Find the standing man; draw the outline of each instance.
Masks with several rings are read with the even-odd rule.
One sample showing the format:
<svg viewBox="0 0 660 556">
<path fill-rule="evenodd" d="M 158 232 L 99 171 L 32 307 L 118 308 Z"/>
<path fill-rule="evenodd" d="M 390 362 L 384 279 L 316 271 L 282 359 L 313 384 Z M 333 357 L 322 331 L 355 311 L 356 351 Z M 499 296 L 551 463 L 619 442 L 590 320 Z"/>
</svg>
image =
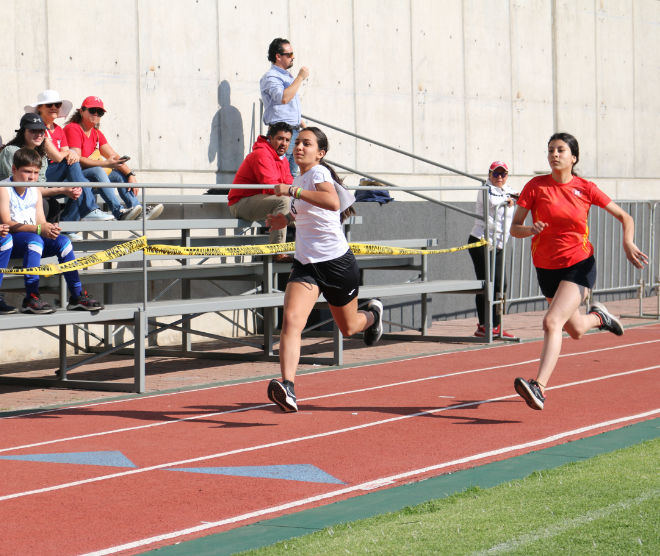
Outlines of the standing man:
<svg viewBox="0 0 660 556">
<path fill-rule="evenodd" d="M 285 184 L 290 185 L 294 182 L 289 167 L 289 162 L 285 155 L 290 145 L 292 133 L 291 126 L 283 121 L 269 126 L 267 136 L 259 136 L 250 153 L 245 158 L 234 177 L 233 184 L 261 184 L 270 185 Z M 228 205 L 230 214 L 234 217 L 252 221 L 265 219 L 269 214 L 289 214 L 289 197 L 276 196 L 273 189 L 242 189 L 232 188 L 228 195 Z M 286 228 L 270 231 L 270 244 L 284 243 L 286 239 Z M 278 254 L 273 258 L 277 262 L 292 262 L 292 258 L 284 254 Z"/>
<path fill-rule="evenodd" d="M 303 81 L 309 77 L 308 67 L 302 66 L 295 79 L 288 70 L 294 65 L 294 52 L 289 41 L 282 38 L 276 38 L 269 44 L 268 59 L 272 64 L 271 68 L 263 75 L 260 81 L 261 96 L 264 106 L 263 122 L 269 126 L 277 122 L 285 122 L 292 127 L 293 133 L 286 155 L 289 161 L 291 174 L 295 176 L 298 172 L 298 167 L 293 158 L 293 149 L 297 135 L 302 126 L 300 100 L 298 94 L 299 89 Z"/>
</svg>

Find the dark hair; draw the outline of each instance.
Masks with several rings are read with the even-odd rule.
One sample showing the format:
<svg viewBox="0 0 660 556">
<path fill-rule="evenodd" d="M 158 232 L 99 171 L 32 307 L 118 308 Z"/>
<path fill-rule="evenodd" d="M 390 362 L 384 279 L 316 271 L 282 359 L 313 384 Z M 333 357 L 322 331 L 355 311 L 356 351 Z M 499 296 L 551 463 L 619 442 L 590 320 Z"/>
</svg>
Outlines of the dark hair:
<svg viewBox="0 0 660 556">
<path fill-rule="evenodd" d="M 323 131 L 317 127 L 310 126 L 312 127 L 306 127 L 299 132 L 310 131 L 315 135 L 319 150 L 323 150 L 327 154 L 329 149 L 329 145 L 327 137 Z M 319 162 L 320 164 L 328 169 L 331 175 L 332 179 L 340 185 L 343 185 L 343 180 L 339 177 L 334 169 L 330 165 L 326 163 L 323 156 Z M 342 212 L 340 219 L 342 223 L 347 217 L 357 214 L 356 213 L 352 205 Z"/>
<path fill-rule="evenodd" d="M 556 140 L 560 140 L 564 142 L 570 147 L 571 153 L 576 159 L 576 160 L 571 169 L 571 175 L 579 175 L 575 172 L 574 168 L 579 161 L 579 147 L 577 139 L 572 135 L 568 133 L 564 132 L 559 132 L 552 135 L 548 141 L 548 147 L 551 142 Z"/>
<path fill-rule="evenodd" d="M 29 148 L 30 150 L 34 150 L 38 153 L 40 157 L 45 157 L 45 141 L 40 144 L 40 145 L 33 149 L 26 147 L 26 142 L 25 137 L 26 129 L 22 128 L 16 132 L 16 136 L 10 141 L 0 149 L 1 150 L 10 145 L 14 146 L 18 146 L 20 148 Z"/>
<path fill-rule="evenodd" d="M 282 54 L 282 45 L 291 43 L 288 40 L 283 38 L 275 38 L 270 44 L 268 50 L 268 59 L 272 64 L 276 64 L 276 54 Z"/>
<path fill-rule="evenodd" d="M 267 133 L 267 137 L 271 138 L 275 136 L 279 132 L 281 131 L 289 133 L 293 133 L 293 129 L 292 126 L 285 122 L 276 122 L 269 126 Z"/>
<path fill-rule="evenodd" d="M 70 117 L 65 123 L 66 126 L 70 123 L 74 123 L 78 124 L 82 126 L 82 119 L 81 112 L 84 108 L 85 107 L 80 107 L 74 111 Z M 93 126 L 97 129 L 101 128 L 100 127 L 100 122 Z"/>
<path fill-rule="evenodd" d="M 16 169 L 18 169 L 29 166 L 41 168 L 42 164 L 42 156 L 34 149 L 26 147 L 21 147 L 14 154 L 12 164 Z"/>
</svg>

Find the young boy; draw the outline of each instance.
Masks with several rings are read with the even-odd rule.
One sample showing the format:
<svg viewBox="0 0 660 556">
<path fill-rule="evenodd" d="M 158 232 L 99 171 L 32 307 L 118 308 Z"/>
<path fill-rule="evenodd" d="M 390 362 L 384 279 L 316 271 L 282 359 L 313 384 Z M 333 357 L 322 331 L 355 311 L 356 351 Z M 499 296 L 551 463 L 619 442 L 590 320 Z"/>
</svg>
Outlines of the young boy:
<svg viewBox="0 0 660 556">
<path fill-rule="evenodd" d="M 75 256 L 70 240 L 60 233 L 59 225 L 47 222 L 43 210 L 41 191 L 39 187 L 18 186 L 14 187 L 0 187 L 0 223 L 8 225 L 13 243 L 13 257 L 23 256 L 23 267 L 36 267 L 41 265 L 41 258 L 56 255 L 60 263 L 71 261 Z M 42 159 L 34 149 L 20 148 L 14 155 L 12 167 L 12 177 L 4 181 L 23 182 L 37 182 Z M 68 310 L 80 310 L 97 311 L 103 309 L 102 305 L 91 297 L 82 288 L 77 270 L 63 273 L 70 292 Z M 38 289 L 39 283 L 39 275 L 25 275 L 26 296 L 23 301 L 21 311 L 25 313 L 43 314 L 52 313 L 56 310 L 40 298 Z"/>
</svg>

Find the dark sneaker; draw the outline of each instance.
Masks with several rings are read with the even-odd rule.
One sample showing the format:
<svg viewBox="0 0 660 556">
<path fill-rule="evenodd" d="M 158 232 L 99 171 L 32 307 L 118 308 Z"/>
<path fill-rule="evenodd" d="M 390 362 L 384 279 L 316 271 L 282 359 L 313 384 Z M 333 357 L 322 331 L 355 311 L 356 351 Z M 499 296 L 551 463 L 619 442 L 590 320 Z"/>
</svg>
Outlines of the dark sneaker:
<svg viewBox="0 0 660 556">
<path fill-rule="evenodd" d="M 479 324 L 474 334 L 475 337 L 484 337 L 486 336 L 486 332 L 485 327 L 484 325 Z"/>
<path fill-rule="evenodd" d="M 596 302 L 591 305 L 588 312 L 590 314 L 596 314 L 601 321 L 601 325 L 599 326 L 599 330 L 606 330 L 613 333 L 618 336 L 624 335 L 624 330 L 620 321 L 610 313 L 607 310 L 604 305 Z"/>
<path fill-rule="evenodd" d="M 162 213 L 164 209 L 163 204 L 157 204 L 155 205 L 148 205 L 145 212 L 145 220 L 149 220 L 158 218 Z"/>
<path fill-rule="evenodd" d="M 532 379 L 527 381 L 519 377 L 514 380 L 514 387 L 516 391 L 525 401 L 530 408 L 537 410 L 543 410 L 545 398 L 537 381 Z"/>
<path fill-rule="evenodd" d="M 269 399 L 280 407 L 285 412 L 297 412 L 298 410 L 294 389 L 294 385 L 289 381 L 280 382 L 276 379 L 272 379 L 269 384 L 267 393 Z"/>
<path fill-rule="evenodd" d="M 5 303 L 4 298 L 4 297 L 0 295 L 0 315 L 13 314 L 18 312 L 17 308 L 9 305 Z"/>
<path fill-rule="evenodd" d="M 97 300 L 93 299 L 84 289 L 78 297 L 71 296 L 69 299 L 69 303 L 67 306 L 67 310 L 75 310 L 98 311 L 104 309 L 104 306 L 100 304 Z"/>
<path fill-rule="evenodd" d="M 21 312 L 25 313 L 40 314 L 47 314 L 54 313 L 55 309 L 50 305 L 42 300 L 38 295 L 34 294 L 30 294 L 28 297 L 24 298 L 21 309 Z"/>
<path fill-rule="evenodd" d="M 118 220 L 124 221 L 125 220 L 134 220 L 138 218 L 142 213 L 142 209 L 141 205 L 137 205 L 131 208 L 125 208 L 120 210 L 120 214 Z"/>
<path fill-rule="evenodd" d="M 374 315 L 375 319 L 374 323 L 364 331 L 364 341 L 367 346 L 371 346 L 380 340 L 383 332 L 382 320 L 383 308 L 382 302 L 377 299 L 371 299 L 367 305 L 367 310 L 371 311 Z"/>
</svg>

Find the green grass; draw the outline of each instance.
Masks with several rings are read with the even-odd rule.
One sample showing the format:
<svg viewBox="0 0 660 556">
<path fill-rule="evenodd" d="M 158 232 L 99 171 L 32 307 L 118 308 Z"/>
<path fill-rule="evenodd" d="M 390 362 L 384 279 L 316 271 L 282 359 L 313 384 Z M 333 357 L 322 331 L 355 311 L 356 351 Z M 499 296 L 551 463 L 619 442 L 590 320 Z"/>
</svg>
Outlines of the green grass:
<svg viewBox="0 0 660 556">
<path fill-rule="evenodd" d="M 399 511 L 333 527 L 305 536 L 281 542 L 263 549 L 242 553 L 251 555 L 382 554 L 537 554 L 660 554 L 660 438 L 617 451 L 530 475 L 525 479 L 511 482 L 489 489 L 474 488 L 446 498 L 435 500 Z"/>
</svg>

